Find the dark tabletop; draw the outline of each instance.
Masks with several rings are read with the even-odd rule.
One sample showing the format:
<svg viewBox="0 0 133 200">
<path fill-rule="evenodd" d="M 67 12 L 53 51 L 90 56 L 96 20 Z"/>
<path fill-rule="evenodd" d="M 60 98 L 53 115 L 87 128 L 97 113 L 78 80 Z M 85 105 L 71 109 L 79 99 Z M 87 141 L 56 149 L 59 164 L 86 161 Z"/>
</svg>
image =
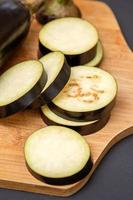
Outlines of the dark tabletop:
<svg viewBox="0 0 133 200">
<path fill-rule="evenodd" d="M 114 146 L 103 160 L 98 168 L 86 186 L 79 192 L 75 195 L 67 199 L 72 200 L 129 200 L 133 200 L 133 136 L 130 136 Z M 131 49 L 133 49 L 133 0 L 104 0 L 113 10 L 117 18 L 126 39 Z M 62 200 L 67 198 L 49 197 L 44 195 L 39 195 L 23 192 L 19 192 L 17 191 L 0 189 L 0 200 L 58 200 Z"/>
</svg>

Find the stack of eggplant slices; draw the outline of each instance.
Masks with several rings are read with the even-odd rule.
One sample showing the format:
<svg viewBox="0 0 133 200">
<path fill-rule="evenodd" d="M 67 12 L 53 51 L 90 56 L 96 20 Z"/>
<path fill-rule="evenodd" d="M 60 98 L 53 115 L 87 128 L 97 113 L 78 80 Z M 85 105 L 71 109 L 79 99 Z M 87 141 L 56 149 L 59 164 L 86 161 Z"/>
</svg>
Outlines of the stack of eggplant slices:
<svg viewBox="0 0 133 200">
<path fill-rule="evenodd" d="M 25 157 L 29 171 L 36 177 L 47 183 L 61 185 L 73 183 L 82 179 L 89 173 L 93 165 L 91 158 L 90 148 L 87 142 L 82 135 L 86 135 L 98 131 L 104 127 L 110 118 L 111 112 L 115 104 L 117 93 L 117 84 L 115 78 L 109 73 L 98 67 L 103 59 L 103 47 L 96 29 L 92 24 L 85 20 L 78 18 L 67 17 L 51 21 L 43 26 L 39 34 L 39 60 L 31 60 L 20 63 L 10 68 L 0 76 L 0 118 L 7 117 L 28 107 L 33 108 L 41 108 L 41 117 L 48 126 L 33 133 L 26 141 L 24 149 Z"/>
</svg>

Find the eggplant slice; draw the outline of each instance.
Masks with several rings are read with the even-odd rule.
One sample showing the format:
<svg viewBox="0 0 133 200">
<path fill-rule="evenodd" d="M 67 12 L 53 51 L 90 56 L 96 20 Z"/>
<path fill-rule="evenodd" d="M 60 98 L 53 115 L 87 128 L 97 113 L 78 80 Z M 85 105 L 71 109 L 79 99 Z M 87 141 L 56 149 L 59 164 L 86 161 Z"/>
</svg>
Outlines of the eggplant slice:
<svg viewBox="0 0 133 200">
<path fill-rule="evenodd" d="M 48 125 L 56 125 L 65 126 L 70 128 L 78 132 L 82 135 L 86 135 L 91 134 L 100 130 L 106 125 L 110 117 L 110 114 L 109 114 L 105 117 L 99 120 L 84 122 L 76 122 L 66 119 L 63 118 L 57 115 L 53 112 L 50 109 L 47 105 L 46 105 L 41 108 L 41 115 L 44 122 Z"/>
<path fill-rule="evenodd" d="M 43 65 L 46 71 L 48 78 L 47 82 L 41 93 L 41 94 L 37 100 L 33 103 L 32 107 L 36 108 L 48 103 L 52 101 L 51 100 L 55 98 L 64 87 L 68 81 L 70 77 L 70 73 L 71 71 L 70 67 L 67 62 L 64 55 L 60 52 L 52 52 L 48 54 L 40 59 L 40 61 Z"/>
<path fill-rule="evenodd" d="M 25 159 L 30 172 L 36 177 L 50 184 L 61 185 L 74 183 L 80 180 L 86 176 L 90 171 L 93 165 L 91 159 L 90 148 L 88 144 L 85 140 L 80 134 L 75 131 L 68 128 L 63 127 L 59 126 L 50 126 L 39 130 L 32 134 L 26 141 L 24 150 L 25 154 Z"/>
<path fill-rule="evenodd" d="M 80 65 L 85 64 L 92 60 L 95 56 L 96 54 L 97 44 L 99 39 L 97 31 L 95 27 L 87 21 L 79 18 L 67 17 L 66 18 L 58 19 L 52 21 L 46 24 L 42 29 L 39 34 L 39 46 L 40 52 L 44 55 L 52 51 L 59 51 L 63 53 L 65 55 L 69 65 L 72 66 Z"/>
<path fill-rule="evenodd" d="M 25 109 L 27 107 L 39 96 L 47 81 L 47 76 L 43 66 L 41 62 L 34 60 L 30 60 L 32 61 L 26 61 L 18 64 L 12 67 L 3 73 L 0 77 L 0 118 L 2 118 L 7 117 L 20 111 Z"/>
<path fill-rule="evenodd" d="M 102 43 L 101 42 L 100 40 L 97 45 L 96 55 L 89 63 L 85 64 L 90 67 L 97 67 L 101 64 L 103 57 L 104 52 Z"/>
<path fill-rule="evenodd" d="M 70 79 L 68 83 L 65 87 L 53 101 L 53 102 L 50 108 L 53 107 L 55 108 L 51 111 L 57 111 L 56 115 L 59 115 L 59 113 L 66 113 L 64 114 L 70 117 L 70 116 L 74 118 L 84 118 L 87 120 L 96 120 L 101 118 L 107 115 L 113 108 L 115 103 L 117 92 L 117 85 L 116 81 L 112 75 L 105 71 L 99 68 L 93 67 L 82 66 L 78 66 L 76 67 L 71 68 L 71 75 Z"/>
<path fill-rule="evenodd" d="M 64 119 L 69 120 L 75 122 L 84 122 L 99 120 L 106 117 L 106 116 L 110 115 L 111 112 L 115 104 L 116 99 L 114 99 L 109 105 L 97 111 L 93 112 L 92 111 L 90 112 L 72 112 L 61 109 L 54 104 L 52 103 L 48 104 L 49 107 L 52 112 Z"/>
</svg>

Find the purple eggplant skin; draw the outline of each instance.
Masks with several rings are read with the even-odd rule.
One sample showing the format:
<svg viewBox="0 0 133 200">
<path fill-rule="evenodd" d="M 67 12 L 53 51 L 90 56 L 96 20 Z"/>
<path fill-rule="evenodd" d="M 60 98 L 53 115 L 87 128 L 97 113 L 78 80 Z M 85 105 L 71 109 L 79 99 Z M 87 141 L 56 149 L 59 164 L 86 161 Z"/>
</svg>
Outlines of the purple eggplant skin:
<svg viewBox="0 0 133 200">
<path fill-rule="evenodd" d="M 63 66 L 60 72 L 54 81 L 44 92 L 42 92 L 38 99 L 36 99 L 31 106 L 31 108 L 36 109 L 34 108 L 38 108 L 42 106 L 51 102 L 59 93 L 64 87 L 68 81 L 71 73 L 70 67 L 67 62 L 65 58 Z"/>
<path fill-rule="evenodd" d="M 23 39 L 27 34 L 28 33 L 31 22 L 31 14 L 29 9 L 23 4 L 22 4 L 20 0 L 0 0 L 0 43 L 0 67 L 2 66 L 9 56 L 17 46 Z"/>
<path fill-rule="evenodd" d="M 110 111 L 107 115 L 100 119 L 100 120 L 88 125 L 73 127 L 75 126 L 68 126 L 64 125 L 64 126 L 74 130 L 78 132 L 82 135 L 84 136 L 87 135 L 93 134 L 98 131 L 102 129 L 108 122 L 109 121 L 111 116 L 111 112 Z M 43 111 L 40 111 L 42 120 L 44 121 L 44 123 L 50 126 L 50 125 L 63 126 L 63 125 L 57 123 L 51 120 L 46 116 L 45 117 L 44 113 L 41 112 Z"/>
<path fill-rule="evenodd" d="M 52 185 L 59 185 L 59 186 L 72 184 L 77 182 L 81 180 L 87 176 L 90 172 L 92 170 L 93 166 L 92 158 L 90 157 L 86 164 L 83 168 L 82 170 L 75 174 L 71 176 L 63 178 L 54 178 L 44 177 L 40 175 L 39 175 L 30 168 L 26 162 L 26 164 L 28 171 L 37 179 L 45 183 Z"/>
<path fill-rule="evenodd" d="M 92 60 L 96 55 L 97 43 L 92 49 L 86 52 L 80 54 L 74 55 L 65 55 L 66 59 L 68 63 L 71 67 L 80 65 L 84 65 Z M 39 58 L 51 52 L 52 51 L 41 44 L 40 40 L 39 42 L 39 49 L 38 56 Z"/>
<path fill-rule="evenodd" d="M 114 98 L 108 105 L 104 107 L 99 109 L 99 110 L 90 111 L 82 112 L 76 112 L 68 111 L 64 110 L 57 106 L 52 102 L 49 104 L 48 105 L 49 107 L 52 111 L 53 112 L 57 115 L 59 115 L 59 116 L 72 121 L 80 121 L 87 122 L 88 120 L 91 121 L 95 120 L 99 120 L 103 118 L 109 114 L 112 110 L 114 107 L 116 103 L 116 98 Z"/>
</svg>

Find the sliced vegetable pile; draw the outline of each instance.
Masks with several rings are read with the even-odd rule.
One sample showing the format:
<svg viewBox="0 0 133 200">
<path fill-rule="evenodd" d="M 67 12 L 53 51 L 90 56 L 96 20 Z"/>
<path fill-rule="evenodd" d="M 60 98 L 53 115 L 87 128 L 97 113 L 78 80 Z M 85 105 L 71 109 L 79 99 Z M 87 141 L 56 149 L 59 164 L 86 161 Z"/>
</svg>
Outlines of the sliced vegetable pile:
<svg viewBox="0 0 133 200">
<path fill-rule="evenodd" d="M 64 87 L 68 81 L 70 76 L 71 71 L 70 67 L 66 61 L 65 56 L 60 52 L 51 52 L 40 59 L 40 61 L 43 65 L 48 77 L 47 83 L 46 84 L 37 100 L 34 102 L 32 106 L 34 107 L 38 107 L 47 103 L 51 102 L 51 100 L 55 98 Z"/>
<path fill-rule="evenodd" d="M 34 60 L 27 61 L 17 64 L 5 72 L 0 77 L 0 118 L 9 116 L 23 110 L 27 107 L 36 108 L 41 108 L 41 114 L 42 118 L 47 125 L 53 125 L 46 128 L 39 130 L 29 137 L 25 145 L 25 158 L 30 171 L 38 178 L 50 184 L 69 184 L 78 181 L 86 176 L 92 168 L 92 162 L 90 156 L 90 148 L 81 135 L 86 135 L 100 130 L 106 125 L 111 115 L 111 112 L 115 104 L 118 89 L 116 79 L 109 73 L 102 69 L 98 68 L 103 58 L 103 47 L 96 29 L 92 24 L 82 19 L 69 17 L 51 21 L 43 26 L 39 34 L 39 46 L 42 57 L 38 61 Z"/>
</svg>

